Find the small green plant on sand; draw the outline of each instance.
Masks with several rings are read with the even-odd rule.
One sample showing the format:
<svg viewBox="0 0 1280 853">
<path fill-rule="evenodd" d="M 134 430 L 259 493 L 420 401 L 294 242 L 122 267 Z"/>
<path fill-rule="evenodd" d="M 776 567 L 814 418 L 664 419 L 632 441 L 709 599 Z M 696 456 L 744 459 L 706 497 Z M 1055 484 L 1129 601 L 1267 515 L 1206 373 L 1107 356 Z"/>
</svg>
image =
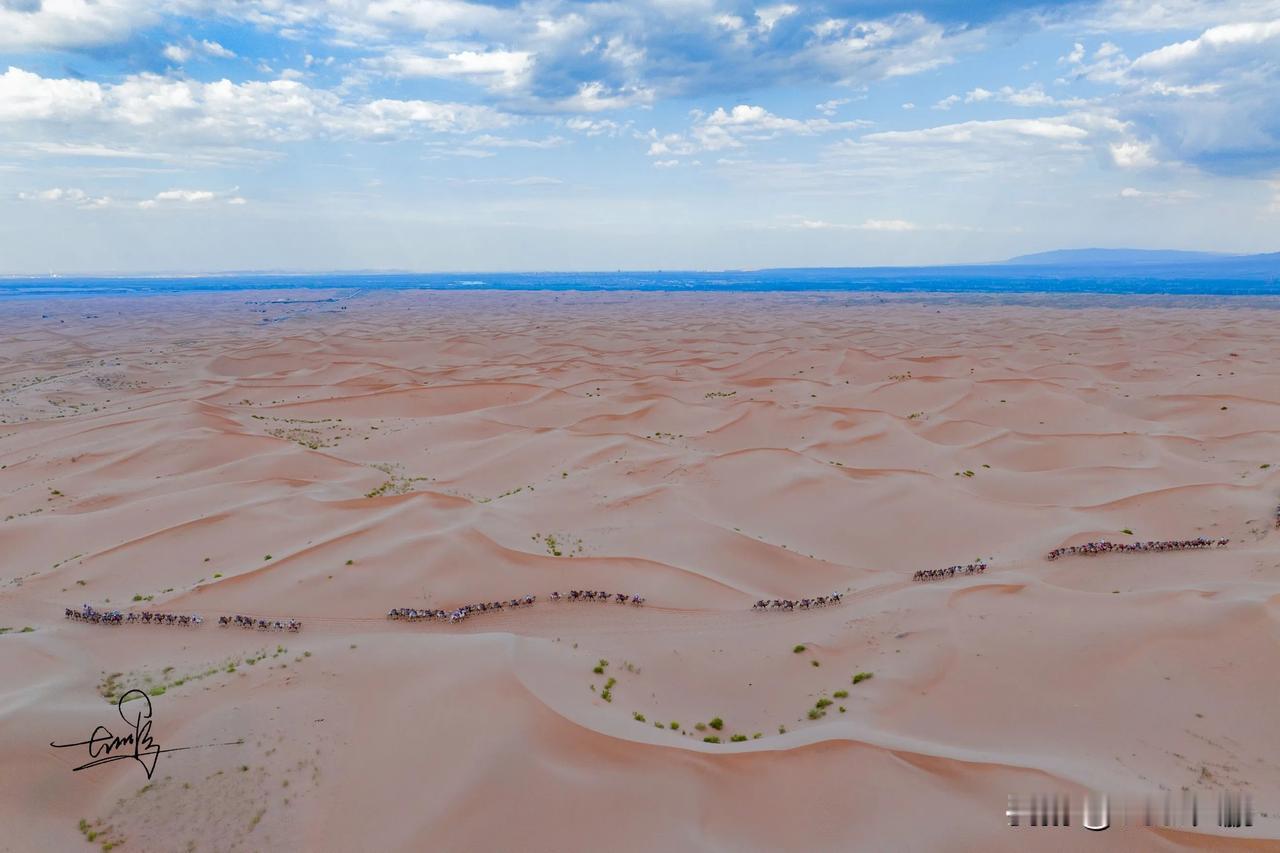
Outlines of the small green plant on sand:
<svg viewBox="0 0 1280 853">
<path fill-rule="evenodd" d="M 719 736 L 708 736 L 703 738 L 703 742 L 717 744 L 721 742 Z"/>
<path fill-rule="evenodd" d="M 720 717 L 716 717 L 711 719 L 708 724 L 714 729 L 718 731 L 723 729 L 724 723 Z"/>
<path fill-rule="evenodd" d="M 731 742 L 742 742 L 748 739 L 746 735 L 739 734 L 735 734 L 730 737 Z"/>
<path fill-rule="evenodd" d="M 873 673 L 869 672 L 859 672 L 852 677 L 852 684 L 856 685 L 873 677 Z"/>
<path fill-rule="evenodd" d="M 797 654 L 803 653 L 807 648 L 802 644 L 798 644 L 793 648 L 793 652 Z"/>
<path fill-rule="evenodd" d="M 834 692 L 833 695 L 836 698 L 847 698 L 848 694 L 848 691 L 842 689 Z"/>
</svg>

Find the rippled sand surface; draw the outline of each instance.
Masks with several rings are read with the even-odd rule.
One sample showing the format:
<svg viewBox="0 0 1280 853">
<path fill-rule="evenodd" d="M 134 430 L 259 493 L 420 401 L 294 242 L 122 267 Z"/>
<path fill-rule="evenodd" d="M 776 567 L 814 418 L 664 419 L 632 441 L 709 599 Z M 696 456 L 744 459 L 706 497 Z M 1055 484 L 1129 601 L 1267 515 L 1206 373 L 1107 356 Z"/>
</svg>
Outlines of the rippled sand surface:
<svg viewBox="0 0 1280 853">
<path fill-rule="evenodd" d="M 123 850 L 1274 850 L 1280 835 L 1280 529 L 1280 315 L 1270 306 L 1040 299 L 1033 304 L 921 297 L 368 293 L 293 293 L 9 302 L 0 311 L 0 622 L 0 759 L 0 850 L 73 849 L 123 840 Z M 1199 828 L 1008 828 L 1006 796 L 1041 792 L 1181 795 L 1184 787 L 1200 794 Z M 162 747 L 244 742 L 160 755 L 153 780 L 132 760 L 74 773 L 82 752 L 47 745 L 86 738 L 97 723 L 124 729 L 107 698 L 131 686 L 155 692 L 153 734 Z M 1226 550 L 1043 559 L 1062 544 L 1229 536 Z M 388 622 L 390 607 L 440 608 L 529 594 L 539 603 L 450 625 Z M 77 624 L 62 614 L 81 605 L 202 613 L 203 627 Z M 1214 798 L 1223 789 L 1253 794 L 1253 830 L 1217 829 Z M 842 604 L 800 613 L 751 612 L 757 598 L 812 596 L 843 591 Z M 646 606 L 547 602 L 549 592 L 574 588 L 645 595 Z M 303 619 L 301 634 L 219 629 L 218 615 Z M 987 559 L 985 575 L 914 584 L 913 571 Z"/>
</svg>

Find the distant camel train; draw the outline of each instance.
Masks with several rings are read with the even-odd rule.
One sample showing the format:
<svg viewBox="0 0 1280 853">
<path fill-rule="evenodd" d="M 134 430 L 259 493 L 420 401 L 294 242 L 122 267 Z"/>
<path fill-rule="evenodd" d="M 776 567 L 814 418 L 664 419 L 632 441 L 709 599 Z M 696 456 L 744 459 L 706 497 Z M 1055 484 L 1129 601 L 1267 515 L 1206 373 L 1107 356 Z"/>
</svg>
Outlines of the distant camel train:
<svg viewBox="0 0 1280 853">
<path fill-rule="evenodd" d="M 85 603 L 79 611 L 69 607 L 65 608 L 65 618 L 76 620 L 109 625 L 143 623 L 191 626 L 198 626 L 203 623 L 203 618 L 198 614 L 183 614 L 152 612 L 131 612 L 126 614 L 119 610 L 100 611 Z"/>
<path fill-rule="evenodd" d="M 818 596 L 813 598 L 789 599 L 766 599 L 758 600 L 751 609 L 760 611 L 771 610 L 779 610 L 790 611 L 796 609 L 811 609 L 840 603 L 843 597 L 842 593 L 834 592 L 828 595 Z"/>
<path fill-rule="evenodd" d="M 1129 543 L 1113 543 L 1109 541 L 1099 541 L 1086 543 L 1082 545 L 1062 547 L 1049 552 L 1046 559 L 1053 560 L 1066 555 L 1095 555 L 1116 552 L 1160 552 L 1227 547 L 1230 540 L 1226 538 L 1214 539 L 1199 537 L 1194 539 L 1149 541 Z"/>
<path fill-rule="evenodd" d="M 925 570 L 918 570 L 913 576 L 912 581 L 924 581 L 944 579 L 960 575 L 982 574 L 988 568 L 988 564 L 984 562 L 978 562 L 965 565 L 955 565 L 943 569 Z"/>
</svg>

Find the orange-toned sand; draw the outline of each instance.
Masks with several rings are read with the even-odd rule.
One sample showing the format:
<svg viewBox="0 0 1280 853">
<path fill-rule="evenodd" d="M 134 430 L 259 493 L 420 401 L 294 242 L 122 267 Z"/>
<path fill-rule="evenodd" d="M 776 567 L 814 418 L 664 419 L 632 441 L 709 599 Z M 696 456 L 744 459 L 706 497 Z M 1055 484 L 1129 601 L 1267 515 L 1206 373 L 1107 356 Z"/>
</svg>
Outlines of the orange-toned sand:
<svg viewBox="0 0 1280 853">
<path fill-rule="evenodd" d="M 124 841 L 123 850 L 913 851 L 1275 849 L 1280 835 L 1280 529 L 1280 313 L 1268 307 L 1002 305 L 917 297 L 369 293 L 325 304 L 305 291 L 0 303 L 0 629 L 0 746 L 0 850 L 78 850 Z M 1200 792 L 1199 829 L 1007 828 L 1008 793 L 1178 794 Z M 123 728 L 106 695 L 132 685 L 155 691 L 153 735 L 163 748 L 245 739 L 243 743 L 161 755 L 152 783 L 132 760 L 72 773 L 84 755 L 48 744 L 86 738 L 97 723 Z M 1123 539 L 1231 538 L 1223 551 L 1043 559 L 1049 548 L 1100 538 Z M 101 626 L 65 621 L 64 605 L 202 612 L 203 627 Z M 390 607 L 437 607 L 537 593 L 535 607 L 474 617 L 459 625 L 388 622 Z M 1253 794 L 1253 830 L 1217 829 L 1213 797 L 1224 788 Z M 843 605 L 790 614 L 750 612 L 755 599 L 823 594 L 847 591 Z M 218 629 L 216 616 L 235 613 L 302 618 L 299 635 Z M 546 602 L 548 593 L 575 587 L 643 594 L 646 607 Z M 913 585 L 912 571 L 989 559 L 986 574 Z M 722 717 L 721 745 L 694 725 Z M 814 721 L 807 714 L 824 695 L 834 702 Z"/>
</svg>

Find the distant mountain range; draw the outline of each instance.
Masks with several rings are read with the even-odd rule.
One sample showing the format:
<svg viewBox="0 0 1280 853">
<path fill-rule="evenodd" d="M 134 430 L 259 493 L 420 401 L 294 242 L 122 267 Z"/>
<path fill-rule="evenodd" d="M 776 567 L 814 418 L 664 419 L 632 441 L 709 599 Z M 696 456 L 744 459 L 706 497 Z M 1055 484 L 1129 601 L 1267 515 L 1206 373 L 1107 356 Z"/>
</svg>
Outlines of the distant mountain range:
<svg viewBox="0 0 1280 853">
<path fill-rule="evenodd" d="M 1125 279 L 1159 281 L 1244 281 L 1280 283 L 1280 252 L 1263 254 L 1237 254 L 1168 250 L 1086 248 L 1057 250 L 1025 255 L 998 262 L 912 267 L 787 268 L 760 271 L 772 274 L 786 274 L 799 280 L 817 282 L 843 280 L 860 281 L 899 279 L 908 276 L 921 280 L 943 282 L 972 279 L 1002 282 L 1072 280 L 1116 280 Z"/>
<path fill-rule="evenodd" d="M 1209 263 L 1246 258 L 1269 257 L 1265 255 L 1243 256 L 1223 253 L 1169 250 L 1086 248 L 1082 249 L 1062 249 L 1018 256 L 1003 262 L 1010 265 L 1063 266 L 1128 265 L 1202 263 Z"/>
</svg>

